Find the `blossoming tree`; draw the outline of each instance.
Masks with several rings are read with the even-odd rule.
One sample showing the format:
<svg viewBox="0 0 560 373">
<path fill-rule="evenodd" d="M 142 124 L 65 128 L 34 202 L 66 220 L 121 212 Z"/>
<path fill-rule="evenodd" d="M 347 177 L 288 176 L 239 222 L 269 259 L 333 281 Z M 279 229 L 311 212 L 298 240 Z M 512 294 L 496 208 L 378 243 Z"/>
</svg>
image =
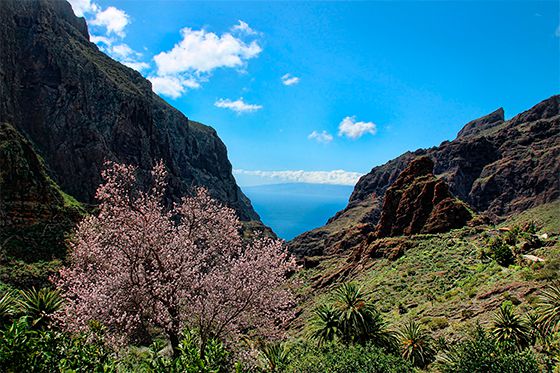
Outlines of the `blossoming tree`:
<svg viewBox="0 0 560 373">
<path fill-rule="evenodd" d="M 209 338 L 235 338 L 249 331 L 257 331 L 267 336 L 277 334 L 281 325 L 292 316 L 293 296 L 286 286 L 286 274 L 296 268 L 294 260 L 283 251 L 281 241 L 262 237 L 245 244 L 240 235 L 240 224 L 235 212 L 212 199 L 204 188 L 197 189 L 194 196 L 185 198 L 171 209 L 166 209 L 163 203 L 166 173 L 161 163 L 152 170 L 153 184 L 150 190 L 142 190 L 136 178 L 136 169 L 130 166 L 108 163 L 102 174 L 104 181 L 95 194 L 100 201 L 99 214 L 85 218 L 78 226 L 69 257 L 69 265 L 61 270 L 56 282 L 66 300 L 64 317 L 70 330 L 83 330 L 89 321 L 94 320 L 103 324 L 114 342 L 139 342 L 154 330 L 166 333 L 175 352 L 181 331 L 186 326 L 197 328 L 201 337 L 201 353 Z"/>
</svg>

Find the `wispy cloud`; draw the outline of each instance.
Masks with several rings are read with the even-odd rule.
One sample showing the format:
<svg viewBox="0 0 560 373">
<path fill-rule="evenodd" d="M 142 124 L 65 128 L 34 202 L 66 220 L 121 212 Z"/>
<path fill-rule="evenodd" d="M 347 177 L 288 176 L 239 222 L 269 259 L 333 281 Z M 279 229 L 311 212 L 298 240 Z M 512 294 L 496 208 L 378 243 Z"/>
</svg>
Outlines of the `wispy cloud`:
<svg viewBox="0 0 560 373">
<path fill-rule="evenodd" d="M 149 63 L 142 61 L 142 53 L 135 51 L 122 41 L 126 35 L 125 29 L 130 23 L 130 17 L 124 10 L 111 6 L 103 9 L 96 3 L 89 0 L 69 0 L 70 3 L 76 15 L 85 17 L 92 30 L 90 40 L 97 45 L 99 49 L 125 65 L 134 69 L 140 72 L 149 68 Z"/>
<path fill-rule="evenodd" d="M 221 99 L 217 100 L 214 104 L 216 107 L 228 109 L 233 111 L 239 114 L 249 112 L 253 112 L 262 109 L 262 105 L 250 104 L 246 103 L 242 97 L 237 100 L 233 101 L 229 99 Z"/>
<path fill-rule="evenodd" d="M 236 32 L 243 33 L 249 35 L 257 35 L 258 33 L 257 31 L 253 29 L 245 22 L 241 20 L 238 20 L 238 24 L 235 25 L 231 28 L 232 32 Z"/>
<path fill-rule="evenodd" d="M 357 139 L 364 135 L 368 133 L 374 135 L 375 135 L 377 131 L 377 127 L 375 123 L 371 122 L 364 122 L 358 121 L 357 123 L 355 116 L 348 116 L 343 119 L 339 125 L 339 130 L 338 135 L 347 137 L 353 139 Z"/>
<path fill-rule="evenodd" d="M 362 175 L 361 173 L 342 170 L 322 171 L 284 170 L 286 171 L 271 171 L 253 170 L 235 169 L 233 171 L 234 175 L 252 176 L 260 178 L 264 182 L 277 183 L 281 182 L 302 183 L 326 184 L 341 185 L 355 185 L 358 180 Z"/>
<path fill-rule="evenodd" d="M 318 141 L 316 142 L 323 143 L 327 144 L 333 141 L 333 136 L 326 131 L 324 129 L 321 133 L 315 130 L 308 135 L 308 139 Z"/>
<path fill-rule="evenodd" d="M 555 32 L 555 36 L 557 37 L 560 37 L 560 25 L 556 28 Z"/>
<path fill-rule="evenodd" d="M 289 86 L 294 85 L 299 83 L 300 79 L 299 77 L 292 76 L 291 74 L 287 73 L 281 77 L 282 83 L 287 86 Z"/>
</svg>

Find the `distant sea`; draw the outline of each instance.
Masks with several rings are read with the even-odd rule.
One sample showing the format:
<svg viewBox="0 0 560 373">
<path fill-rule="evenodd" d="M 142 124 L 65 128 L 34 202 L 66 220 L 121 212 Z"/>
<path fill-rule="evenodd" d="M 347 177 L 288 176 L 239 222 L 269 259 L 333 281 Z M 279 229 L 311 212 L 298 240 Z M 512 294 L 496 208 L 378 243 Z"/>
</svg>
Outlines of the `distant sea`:
<svg viewBox="0 0 560 373">
<path fill-rule="evenodd" d="M 277 235 L 285 240 L 289 240 L 304 232 L 321 226 L 338 211 L 346 207 L 349 197 L 353 190 L 353 186 L 314 184 L 295 183 L 291 184 L 276 184 L 244 187 L 240 187 L 250 199 L 255 209 L 265 224 L 272 228 Z"/>
</svg>

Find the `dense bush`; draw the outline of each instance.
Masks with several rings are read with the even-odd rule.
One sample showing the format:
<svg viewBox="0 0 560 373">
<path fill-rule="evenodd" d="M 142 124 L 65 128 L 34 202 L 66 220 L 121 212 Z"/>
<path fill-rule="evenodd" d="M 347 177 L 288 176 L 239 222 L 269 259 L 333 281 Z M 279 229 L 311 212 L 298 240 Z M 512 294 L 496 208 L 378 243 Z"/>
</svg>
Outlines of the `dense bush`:
<svg viewBox="0 0 560 373">
<path fill-rule="evenodd" d="M 489 247 L 492 258 L 499 264 L 503 266 L 508 266 L 514 262 L 514 255 L 512 250 L 508 244 L 500 237 L 494 237 L 489 240 Z"/>
<path fill-rule="evenodd" d="M 414 367 L 408 362 L 401 357 L 388 353 L 381 348 L 369 343 L 362 346 L 358 344 L 349 346 L 333 343 L 326 344 L 320 347 L 307 343 L 293 347 L 290 362 L 284 371 L 291 372 L 296 372 L 321 373 L 328 372 L 351 373 L 408 373 L 414 371 Z"/>
<path fill-rule="evenodd" d="M 447 373 L 535 373 L 540 371 L 535 355 L 531 350 L 527 349 L 521 352 L 514 348 L 510 345 L 498 342 L 481 327 L 479 326 L 468 339 L 458 343 L 450 348 L 440 360 L 441 368 L 442 372 Z"/>
</svg>

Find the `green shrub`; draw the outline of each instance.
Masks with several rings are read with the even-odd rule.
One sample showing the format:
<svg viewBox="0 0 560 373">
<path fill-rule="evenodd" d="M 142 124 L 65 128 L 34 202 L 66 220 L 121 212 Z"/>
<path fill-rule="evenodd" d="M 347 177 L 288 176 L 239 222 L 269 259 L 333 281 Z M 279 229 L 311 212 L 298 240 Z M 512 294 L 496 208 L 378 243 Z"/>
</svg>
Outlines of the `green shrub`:
<svg viewBox="0 0 560 373">
<path fill-rule="evenodd" d="M 292 359 L 285 371 L 290 372 L 323 373 L 327 372 L 336 373 L 405 373 L 414 372 L 414 367 L 400 356 L 393 355 L 388 353 L 381 348 L 369 343 L 363 345 L 346 345 L 330 343 L 320 347 L 307 343 L 295 346 L 292 350 Z"/>
<path fill-rule="evenodd" d="M 492 336 L 487 334 L 482 327 L 478 326 L 469 338 L 453 346 L 440 358 L 439 365 L 443 373 L 536 373 L 540 371 L 534 353 L 528 349 L 520 352 L 498 343 Z"/>
<path fill-rule="evenodd" d="M 494 237 L 489 240 L 489 249 L 491 253 L 492 258 L 499 264 L 503 266 L 508 266 L 514 262 L 514 256 L 513 252 L 508 244 L 504 240 L 499 237 Z"/>
</svg>

